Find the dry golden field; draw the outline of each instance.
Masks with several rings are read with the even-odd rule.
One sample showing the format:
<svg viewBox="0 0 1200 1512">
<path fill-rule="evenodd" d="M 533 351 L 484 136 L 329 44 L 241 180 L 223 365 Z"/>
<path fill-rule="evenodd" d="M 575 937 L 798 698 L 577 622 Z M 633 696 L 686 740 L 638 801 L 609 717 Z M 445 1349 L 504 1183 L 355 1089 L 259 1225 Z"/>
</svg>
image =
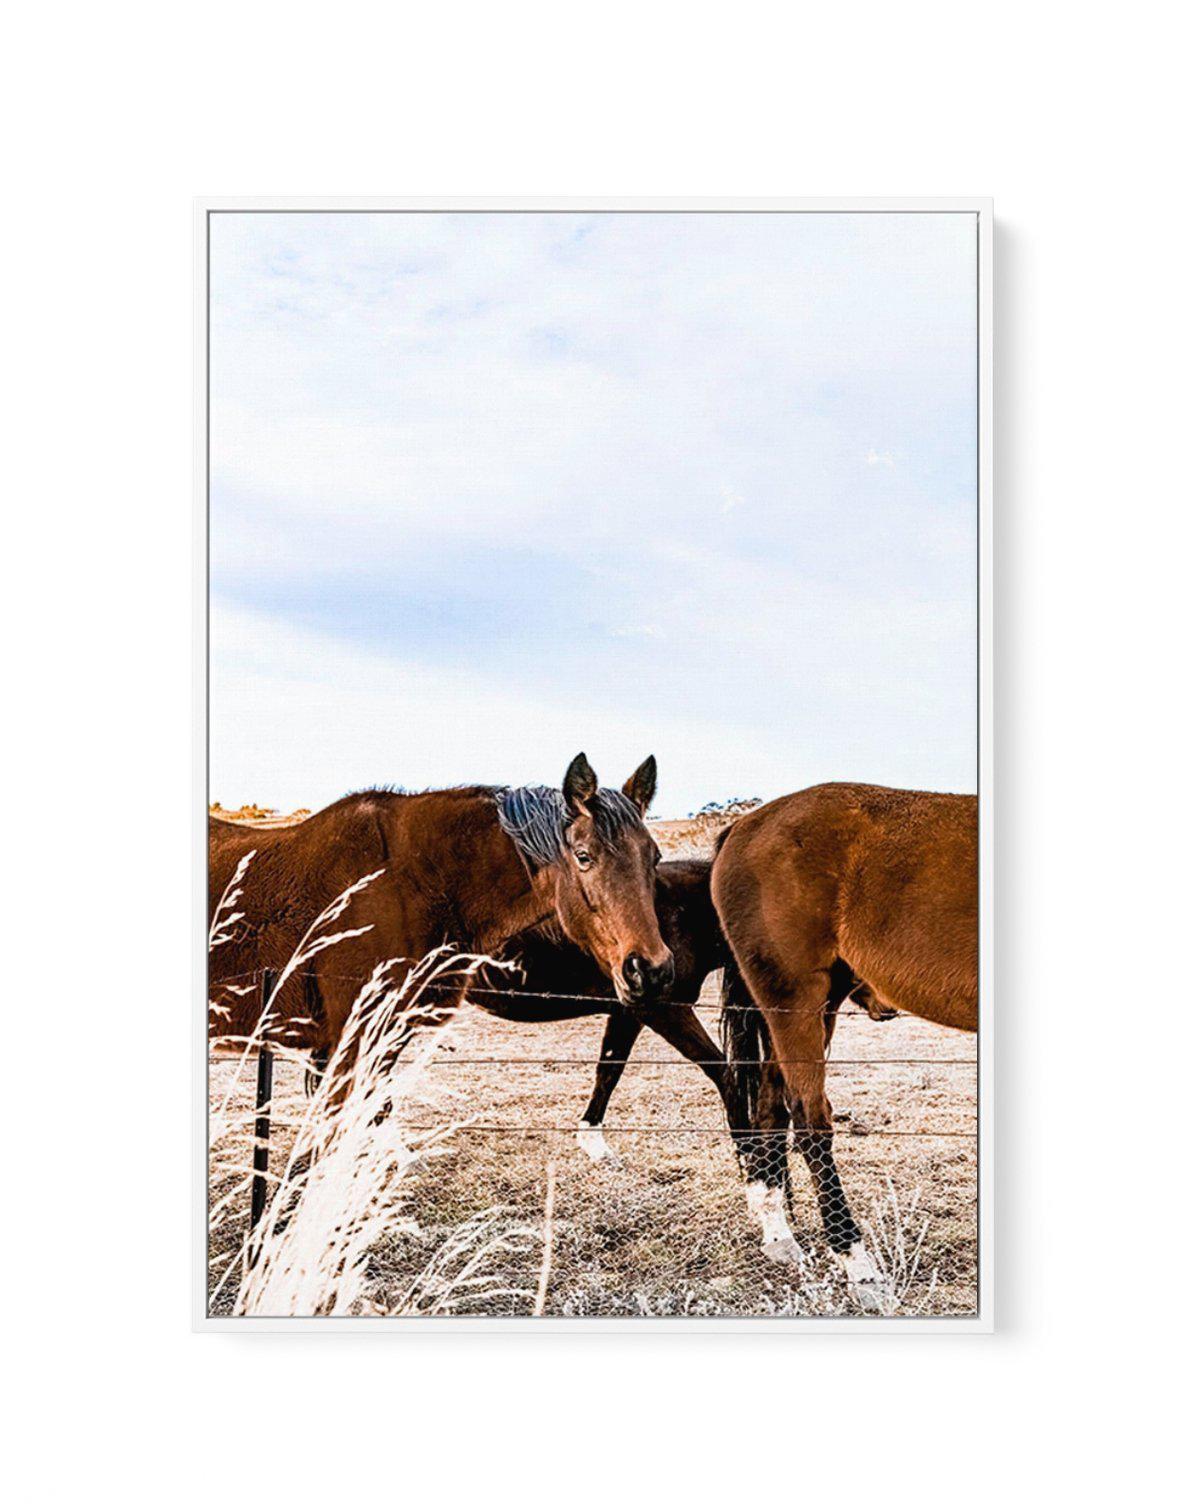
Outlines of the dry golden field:
<svg viewBox="0 0 1200 1512">
<path fill-rule="evenodd" d="M 506 1024 L 467 1007 L 424 1073 L 423 1098 L 397 1115 L 414 1125 L 462 1125 L 412 1167 L 404 1219 L 372 1245 L 366 1288 L 371 1311 L 392 1312 L 412 1295 L 412 1283 L 469 1222 L 482 1213 L 502 1240 L 486 1258 L 487 1285 L 434 1298 L 421 1311 L 528 1315 L 537 1304 L 548 1316 L 674 1316 L 855 1315 L 861 1312 L 822 1240 L 808 1174 L 798 1154 L 791 1157 L 797 1235 L 810 1260 L 804 1273 L 766 1260 L 746 1210 L 739 1173 L 717 1095 L 699 1072 L 648 1031 L 643 1033 L 608 1111 L 605 1133 L 619 1161 L 591 1164 L 573 1134 L 588 1097 L 604 1021 L 601 1016 L 552 1025 Z M 854 1009 L 843 1014 L 831 1047 L 828 1086 L 837 1121 L 836 1155 L 852 1206 L 895 1283 L 886 1309 L 899 1316 L 968 1315 L 976 1311 L 976 1038 L 903 1017 L 880 1024 Z M 213 1311 L 230 1310 L 237 1274 L 217 1286 L 246 1229 L 247 1203 L 241 1196 L 224 1211 L 211 1236 Z M 704 854 L 723 819 L 653 823 L 666 855 Z M 301 1069 L 282 1060 L 276 1067 L 276 1107 L 282 1112 L 304 1107 Z M 226 1098 L 237 1061 L 214 1055 L 210 1065 L 210 1100 L 215 1108 Z M 229 1108 L 249 1113 L 254 1086 L 250 1064 L 230 1096 Z M 716 977 L 706 984 L 700 1015 L 717 1040 Z M 272 1169 L 281 1169 L 289 1137 L 286 1120 L 272 1132 Z M 213 1200 L 229 1186 L 217 1180 Z"/>
</svg>

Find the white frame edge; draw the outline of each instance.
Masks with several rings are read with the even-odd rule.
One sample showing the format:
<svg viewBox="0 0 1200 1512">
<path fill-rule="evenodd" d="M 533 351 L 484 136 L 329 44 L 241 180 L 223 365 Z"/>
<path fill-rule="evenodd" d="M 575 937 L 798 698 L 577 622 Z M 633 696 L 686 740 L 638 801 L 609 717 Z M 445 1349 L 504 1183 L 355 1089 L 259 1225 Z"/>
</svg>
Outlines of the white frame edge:
<svg viewBox="0 0 1200 1512">
<path fill-rule="evenodd" d="M 993 563 L 993 203 L 990 197 L 753 198 L 523 197 L 264 196 L 260 197 L 198 197 L 194 202 L 193 708 L 194 712 L 192 805 L 193 863 L 193 1150 L 192 1327 L 202 1333 L 293 1332 L 331 1333 L 482 1332 L 676 1332 L 898 1334 L 977 1334 L 994 1332 L 994 958 Z M 213 1318 L 207 1312 L 207 1050 L 208 488 L 208 220 L 210 212 L 237 211 L 577 211 L 970 213 L 978 216 L 978 640 L 980 1007 L 978 1091 L 979 1314 L 966 1318 L 538 1318 Z"/>
</svg>

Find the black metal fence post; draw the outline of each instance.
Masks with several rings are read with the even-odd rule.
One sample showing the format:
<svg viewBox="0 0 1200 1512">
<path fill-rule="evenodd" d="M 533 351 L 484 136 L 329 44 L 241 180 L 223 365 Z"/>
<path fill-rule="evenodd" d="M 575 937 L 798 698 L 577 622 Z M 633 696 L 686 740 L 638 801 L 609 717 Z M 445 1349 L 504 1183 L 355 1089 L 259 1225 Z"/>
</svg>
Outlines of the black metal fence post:
<svg viewBox="0 0 1200 1512">
<path fill-rule="evenodd" d="M 265 1212 L 267 1191 L 267 1175 L 269 1168 L 270 1108 L 273 1085 L 273 1052 L 265 1040 L 259 1047 L 257 1071 L 255 1135 L 251 1192 L 249 1265 L 255 1264 L 261 1245 L 254 1245 L 253 1236 Z M 276 973 L 270 969 L 264 969 L 262 981 L 262 1012 L 264 1016 L 276 983 Z"/>
</svg>

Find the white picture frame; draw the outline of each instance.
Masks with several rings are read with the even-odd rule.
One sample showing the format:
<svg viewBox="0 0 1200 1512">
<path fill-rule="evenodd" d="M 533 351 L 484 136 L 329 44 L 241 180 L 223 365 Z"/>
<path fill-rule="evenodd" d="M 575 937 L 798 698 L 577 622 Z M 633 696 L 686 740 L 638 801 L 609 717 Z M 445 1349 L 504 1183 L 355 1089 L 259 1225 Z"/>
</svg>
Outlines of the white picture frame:
<svg viewBox="0 0 1200 1512">
<path fill-rule="evenodd" d="M 993 207 L 990 198 L 659 198 L 459 197 L 289 197 L 201 198 L 195 202 L 195 362 L 193 736 L 193 960 L 192 964 L 193 1104 L 193 1328 L 199 1332 L 536 1332 L 869 1333 L 873 1334 L 990 1333 L 994 1326 L 994 1047 L 993 898 L 994 832 L 992 558 L 992 342 Z M 207 980 L 208 638 L 208 234 L 211 216 L 231 212 L 396 212 L 503 211 L 759 213 L 959 213 L 976 216 L 978 257 L 978 763 L 979 791 L 980 1021 L 978 1041 L 978 1314 L 972 1317 L 704 1318 L 233 1318 L 208 1316 L 206 1277 L 207 1205 Z"/>
</svg>

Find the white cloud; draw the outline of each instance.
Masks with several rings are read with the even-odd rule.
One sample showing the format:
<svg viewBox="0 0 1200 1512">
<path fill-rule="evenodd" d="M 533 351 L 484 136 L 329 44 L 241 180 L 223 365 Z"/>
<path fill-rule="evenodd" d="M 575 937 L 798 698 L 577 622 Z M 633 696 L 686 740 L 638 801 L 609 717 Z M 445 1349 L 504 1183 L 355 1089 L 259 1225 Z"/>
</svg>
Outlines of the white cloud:
<svg viewBox="0 0 1200 1512">
<path fill-rule="evenodd" d="M 643 526 L 651 508 L 657 528 L 684 530 L 708 499 L 718 514 L 743 504 L 749 479 L 768 514 L 799 489 L 828 488 L 845 464 L 838 455 L 875 408 L 912 410 L 904 391 L 914 385 L 926 403 L 973 402 L 974 260 L 966 258 L 970 217 L 821 217 L 790 225 L 788 217 L 351 217 L 218 218 L 214 228 L 213 467 L 215 485 L 271 511 L 283 499 L 290 518 L 392 524 L 415 536 L 541 529 L 572 510 L 580 540 Z M 831 387 L 850 395 L 831 407 Z M 730 462 L 744 481 L 729 484 Z"/>
<path fill-rule="evenodd" d="M 228 803 L 259 802 L 283 809 L 324 806 L 349 790 L 388 783 L 417 788 L 460 782 L 557 782 L 574 754 L 582 747 L 606 785 L 619 785 L 649 752 L 659 757 L 662 797 L 678 811 L 727 794 L 728 761 L 714 759 L 714 731 L 702 698 L 691 716 L 639 717 L 589 701 L 586 688 L 543 697 L 517 687 L 496 687 L 464 670 L 448 675 L 413 661 L 365 651 L 332 637 L 298 629 L 288 619 L 215 603 L 211 616 L 212 795 Z M 733 726 L 721 732 L 750 761 L 767 732 Z"/>
<path fill-rule="evenodd" d="M 213 222 L 212 562 L 216 589 L 213 727 L 214 780 L 222 798 L 310 804 L 371 780 L 421 784 L 542 777 L 583 743 L 628 766 L 652 746 L 664 763 L 664 792 L 677 809 L 749 788 L 764 796 L 828 776 L 852 775 L 919 786 L 970 786 L 973 768 L 975 262 L 972 218 L 943 216 L 226 216 Z"/>
</svg>

